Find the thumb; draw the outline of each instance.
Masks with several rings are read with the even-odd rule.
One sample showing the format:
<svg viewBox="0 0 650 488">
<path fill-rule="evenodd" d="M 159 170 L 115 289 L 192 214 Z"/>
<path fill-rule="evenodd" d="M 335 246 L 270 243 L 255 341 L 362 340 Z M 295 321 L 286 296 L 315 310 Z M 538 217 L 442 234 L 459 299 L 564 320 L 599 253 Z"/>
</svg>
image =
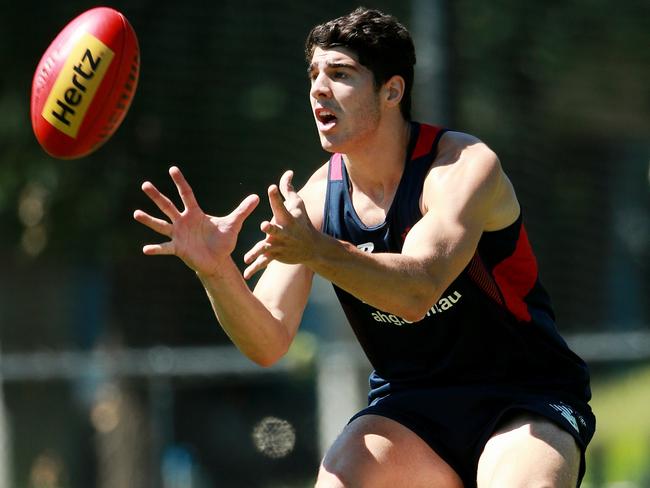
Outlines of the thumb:
<svg viewBox="0 0 650 488">
<path fill-rule="evenodd" d="M 253 211 L 259 203 L 260 199 L 258 195 L 253 194 L 248 196 L 239 204 L 237 208 L 232 211 L 229 216 L 235 224 L 240 225 L 243 223 L 246 218 L 248 218 Z"/>
</svg>

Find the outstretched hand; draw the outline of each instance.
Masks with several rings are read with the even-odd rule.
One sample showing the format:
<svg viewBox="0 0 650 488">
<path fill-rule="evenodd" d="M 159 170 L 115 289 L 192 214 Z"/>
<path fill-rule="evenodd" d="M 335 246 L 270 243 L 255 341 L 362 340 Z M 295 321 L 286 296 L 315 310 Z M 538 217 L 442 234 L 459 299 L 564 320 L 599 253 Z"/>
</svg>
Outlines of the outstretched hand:
<svg viewBox="0 0 650 488">
<path fill-rule="evenodd" d="M 293 171 L 287 171 L 282 175 L 279 185 L 271 185 L 268 190 L 268 196 L 273 216 L 273 220 L 261 222 L 260 228 L 266 235 L 265 239 L 258 242 L 246 254 L 244 258 L 245 263 L 249 265 L 244 271 L 244 278 L 248 279 L 258 271 L 265 268 L 271 261 L 276 260 L 287 264 L 304 263 L 313 256 L 315 241 L 319 233 L 313 226 L 307 214 L 303 200 L 294 189 L 292 182 Z"/>
<path fill-rule="evenodd" d="M 250 194 L 228 216 L 220 217 L 207 215 L 200 207 L 190 186 L 178 168 L 174 166 L 169 169 L 169 173 L 178 191 L 184 208 L 180 211 L 169 198 L 163 194 L 150 182 L 142 183 L 142 189 L 145 193 L 167 217 L 169 221 L 156 218 L 141 210 L 136 210 L 133 215 L 135 220 L 164 236 L 169 237 L 169 241 L 158 244 L 148 244 L 143 247 L 143 253 L 147 255 L 175 255 L 184 261 L 186 265 L 199 274 L 206 275 L 214 274 L 235 249 L 237 238 L 243 223 L 259 203 L 259 196 Z"/>
</svg>

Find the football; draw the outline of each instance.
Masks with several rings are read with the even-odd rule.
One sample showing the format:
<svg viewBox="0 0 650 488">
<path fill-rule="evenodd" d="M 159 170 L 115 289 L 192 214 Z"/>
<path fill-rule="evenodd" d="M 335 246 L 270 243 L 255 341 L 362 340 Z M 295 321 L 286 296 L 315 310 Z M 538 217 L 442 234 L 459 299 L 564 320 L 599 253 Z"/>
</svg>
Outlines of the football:
<svg viewBox="0 0 650 488">
<path fill-rule="evenodd" d="M 48 154 L 58 159 L 73 159 L 85 156 L 95 151 L 113 135 L 126 115 L 133 99 L 139 78 L 140 58 L 138 41 L 134 30 L 123 14 L 111 8 L 99 7 L 86 11 L 68 23 L 47 48 L 36 69 L 32 83 L 31 100 L 31 120 L 34 133 L 39 143 Z"/>
</svg>

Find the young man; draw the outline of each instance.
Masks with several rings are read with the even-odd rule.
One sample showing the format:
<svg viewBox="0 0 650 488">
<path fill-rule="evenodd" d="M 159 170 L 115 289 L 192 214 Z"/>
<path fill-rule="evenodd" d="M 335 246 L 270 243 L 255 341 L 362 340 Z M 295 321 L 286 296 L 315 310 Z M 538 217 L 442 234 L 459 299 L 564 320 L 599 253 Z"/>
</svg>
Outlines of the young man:
<svg viewBox="0 0 650 488">
<path fill-rule="evenodd" d="M 197 273 L 207 292 L 219 322 L 237 347 L 259 365 L 269 366 L 285 354 L 296 333 L 307 302 L 314 272 L 330 280 L 357 336 L 373 366 L 369 406 L 351 420 L 325 456 L 318 475 L 317 487 L 576 487 L 584 472 L 584 453 L 596 423 L 588 405 L 590 394 L 587 368 L 557 334 L 548 297 L 538 280 L 536 262 L 526 236 L 517 197 L 495 154 L 477 138 L 410 121 L 410 95 L 415 57 L 409 32 L 392 17 L 373 10 L 358 9 L 348 15 L 313 28 L 306 42 L 311 104 L 322 147 L 334 155 L 316 171 L 298 193 L 293 189 L 291 170 L 267 190 L 273 218 L 260 224 L 265 237 L 244 256 L 248 266 L 242 275 L 230 256 L 243 223 L 260 200 L 249 195 L 228 217 L 205 215 L 178 168 L 169 169 L 185 207 L 181 212 L 148 181 L 142 188 L 170 221 L 159 219 L 137 210 L 135 219 L 171 240 L 142 249 L 146 255 L 176 255 Z M 244 280 L 265 269 L 252 293 Z"/>
</svg>

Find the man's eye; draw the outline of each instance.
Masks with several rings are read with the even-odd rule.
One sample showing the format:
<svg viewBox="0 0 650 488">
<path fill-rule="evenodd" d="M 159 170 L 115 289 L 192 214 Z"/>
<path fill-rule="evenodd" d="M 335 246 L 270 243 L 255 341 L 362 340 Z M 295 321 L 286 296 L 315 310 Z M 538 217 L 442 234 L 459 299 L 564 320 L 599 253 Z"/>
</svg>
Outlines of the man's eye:
<svg viewBox="0 0 650 488">
<path fill-rule="evenodd" d="M 336 79 L 346 79 L 347 77 L 347 73 L 339 71 L 338 71 L 333 74 L 333 78 Z"/>
</svg>

